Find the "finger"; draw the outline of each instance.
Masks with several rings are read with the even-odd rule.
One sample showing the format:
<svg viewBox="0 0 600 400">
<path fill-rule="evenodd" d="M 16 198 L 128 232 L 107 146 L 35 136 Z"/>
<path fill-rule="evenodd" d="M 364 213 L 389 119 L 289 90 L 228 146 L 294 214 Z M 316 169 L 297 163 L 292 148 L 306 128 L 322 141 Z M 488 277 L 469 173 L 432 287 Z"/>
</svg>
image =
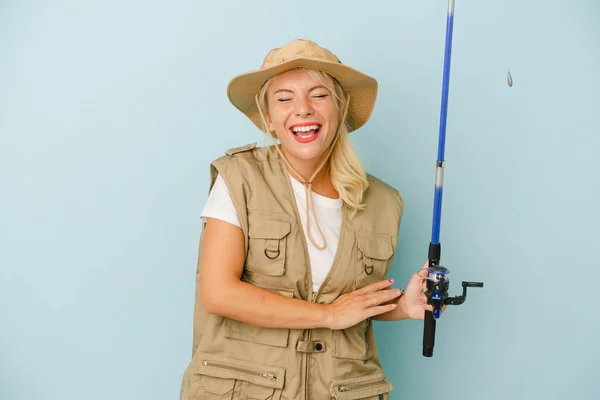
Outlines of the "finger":
<svg viewBox="0 0 600 400">
<path fill-rule="evenodd" d="M 376 282 L 365 286 L 359 289 L 355 290 L 356 295 L 357 294 L 363 294 L 375 292 L 386 288 L 391 286 L 393 284 L 394 280 L 395 279 L 388 279 L 382 281 Z"/>
<path fill-rule="evenodd" d="M 386 302 L 397 298 L 403 294 L 403 290 L 399 289 L 395 289 L 391 290 L 387 290 L 368 294 L 365 297 L 365 303 L 366 307 L 372 307 Z"/>
<path fill-rule="evenodd" d="M 373 307 L 368 309 L 367 317 L 370 317 L 388 312 L 394 310 L 397 306 L 398 305 L 394 303 L 392 304 Z"/>
<path fill-rule="evenodd" d="M 427 296 L 428 291 L 426 286 L 421 288 L 420 293 L 419 299 L 423 302 L 427 302 L 428 297 Z"/>
<path fill-rule="evenodd" d="M 428 270 L 429 266 L 429 262 L 427 261 L 426 261 L 422 268 L 416 273 L 417 276 L 422 279 L 426 279 L 427 278 L 429 273 Z"/>
<path fill-rule="evenodd" d="M 420 275 L 422 275 L 422 280 L 421 278 L 420 283 L 422 287 L 426 287 L 428 282 L 429 274 L 428 270 L 425 270 L 425 272 L 421 272 Z"/>
</svg>

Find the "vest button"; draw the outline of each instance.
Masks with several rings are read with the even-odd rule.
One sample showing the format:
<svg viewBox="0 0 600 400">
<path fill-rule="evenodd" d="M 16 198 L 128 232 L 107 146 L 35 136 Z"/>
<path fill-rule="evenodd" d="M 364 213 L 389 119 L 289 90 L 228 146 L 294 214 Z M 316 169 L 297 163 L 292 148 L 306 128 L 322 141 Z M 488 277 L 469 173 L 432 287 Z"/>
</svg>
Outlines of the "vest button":
<svg viewBox="0 0 600 400">
<path fill-rule="evenodd" d="M 323 347 L 321 343 L 316 343 L 315 346 L 315 350 L 320 351 L 324 348 Z"/>
</svg>

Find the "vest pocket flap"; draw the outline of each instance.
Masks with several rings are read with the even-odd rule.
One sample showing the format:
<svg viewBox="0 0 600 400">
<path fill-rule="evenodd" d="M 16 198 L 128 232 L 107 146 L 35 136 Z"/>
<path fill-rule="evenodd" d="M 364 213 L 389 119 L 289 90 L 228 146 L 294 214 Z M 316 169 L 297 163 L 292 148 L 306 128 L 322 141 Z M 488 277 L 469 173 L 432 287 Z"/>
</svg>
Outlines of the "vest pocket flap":
<svg viewBox="0 0 600 400">
<path fill-rule="evenodd" d="M 233 390 L 235 383 L 235 379 L 225 379 L 217 378 L 209 376 L 202 376 L 201 383 L 202 386 L 206 392 L 222 396 L 229 392 Z"/>
<path fill-rule="evenodd" d="M 275 389 L 282 389 L 284 384 L 285 370 L 279 367 L 267 366 L 230 359 L 210 354 L 198 354 L 198 363 L 195 369 L 196 374 L 218 378 L 223 381 L 228 380 L 238 380 L 248 382 L 260 386 Z M 218 390 L 225 390 L 226 384 L 222 383 Z"/>
<path fill-rule="evenodd" d="M 283 221 L 277 220 L 265 220 L 255 219 L 249 226 L 249 230 L 248 234 L 250 238 L 257 239 L 281 239 L 290 233 L 291 226 L 290 222 Z"/>
<path fill-rule="evenodd" d="M 331 394 L 334 399 L 342 400 L 369 399 L 379 395 L 384 395 L 392 391 L 393 387 L 382 372 L 377 374 L 354 378 L 339 380 L 333 380 L 330 389 Z"/>
<path fill-rule="evenodd" d="M 359 250 L 367 257 L 371 259 L 382 260 L 388 260 L 393 254 L 392 238 L 390 235 L 380 234 L 371 234 L 357 233 L 357 242 Z"/>
<path fill-rule="evenodd" d="M 272 400 L 275 390 L 274 388 L 255 385 L 248 382 L 243 382 L 241 391 L 243 394 L 243 399 L 264 400 Z"/>
<path fill-rule="evenodd" d="M 260 213 L 249 214 L 249 228 L 248 232 L 249 240 L 245 268 L 249 271 L 260 275 L 273 276 L 282 276 L 285 272 L 285 267 L 287 240 L 286 236 L 291 232 L 291 222 L 280 219 L 280 215 Z"/>
</svg>

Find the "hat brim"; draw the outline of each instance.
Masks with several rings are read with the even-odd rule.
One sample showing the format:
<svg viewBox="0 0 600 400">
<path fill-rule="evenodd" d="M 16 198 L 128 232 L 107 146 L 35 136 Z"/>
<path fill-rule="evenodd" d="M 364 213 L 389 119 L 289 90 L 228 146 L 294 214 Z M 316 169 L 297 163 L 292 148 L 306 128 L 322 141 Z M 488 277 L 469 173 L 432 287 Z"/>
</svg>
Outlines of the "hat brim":
<svg viewBox="0 0 600 400">
<path fill-rule="evenodd" d="M 232 104 L 249 118 L 262 131 L 262 122 L 255 100 L 255 96 L 267 80 L 286 71 L 303 67 L 322 71 L 328 73 L 339 81 L 345 90 L 350 96 L 350 104 L 348 110 L 348 124 L 351 131 L 357 130 L 365 124 L 371 116 L 377 96 L 378 84 L 375 79 L 344 64 L 304 58 L 298 58 L 272 67 L 241 74 L 232 79 L 227 88 L 227 95 Z"/>
</svg>

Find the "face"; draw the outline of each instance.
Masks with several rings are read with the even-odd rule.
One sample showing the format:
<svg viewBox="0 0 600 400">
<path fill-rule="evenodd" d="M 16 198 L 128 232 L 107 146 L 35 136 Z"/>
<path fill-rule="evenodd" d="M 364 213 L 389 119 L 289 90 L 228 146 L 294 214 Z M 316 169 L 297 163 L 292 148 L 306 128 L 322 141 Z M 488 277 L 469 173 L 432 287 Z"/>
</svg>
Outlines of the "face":
<svg viewBox="0 0 600 400">
<path fill-rule="evenodd" d="M 269 108 L 268 127 L 270 131 L 275 132 L 281 143 L 282 151 L 289 157 L 294 158 L 298 162 L 318 162 L 325 154 L 334 137 L 337 128 L 338 114 L 334 96 L 321 81 L 300 70 L 292 70 L 281 74 L 274 81 L 268 91 L 268 100 Z M 330 80 L 327 85 L 334 86 Z"/>
</svg>

